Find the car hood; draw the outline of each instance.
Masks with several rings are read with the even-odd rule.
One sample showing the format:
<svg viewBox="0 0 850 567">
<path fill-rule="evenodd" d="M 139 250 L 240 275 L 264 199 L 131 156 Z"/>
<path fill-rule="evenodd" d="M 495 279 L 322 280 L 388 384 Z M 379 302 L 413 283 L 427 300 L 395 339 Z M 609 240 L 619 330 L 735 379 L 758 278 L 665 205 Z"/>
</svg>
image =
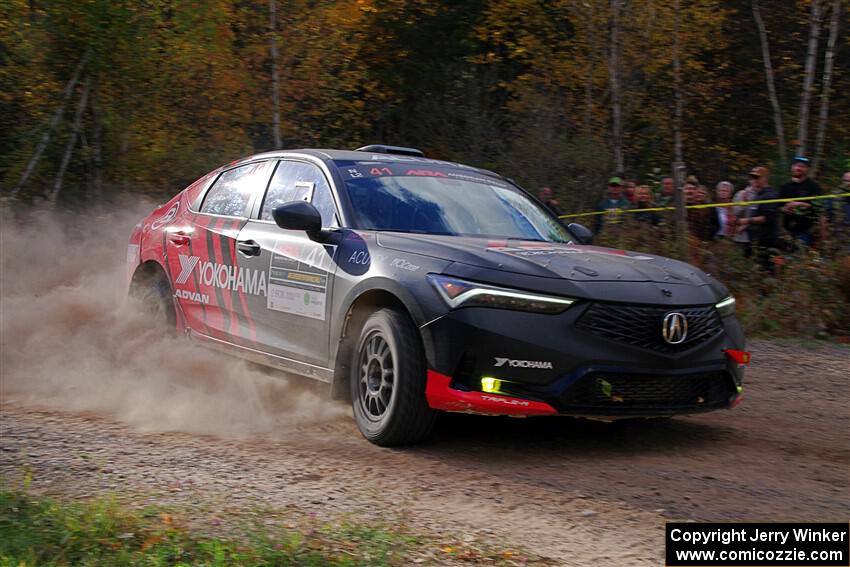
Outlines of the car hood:
<svg viewBox="0 0 850 567">
<path fill-rule="evenodd" d="M 393 233 L 383 232 L 378 234 L 378 244 L 384 248 L 449 260 L 488 269 L 540 277 L 564 279 L 580 282 L 595 281 L 650 282 L 672 284 L 707 285 L 711 283 L 710 277 L 699 269 L 682 262 L 659 256 L 595 246 L 516 240 L 504 240 L 469 237 Z"/>
</svg>

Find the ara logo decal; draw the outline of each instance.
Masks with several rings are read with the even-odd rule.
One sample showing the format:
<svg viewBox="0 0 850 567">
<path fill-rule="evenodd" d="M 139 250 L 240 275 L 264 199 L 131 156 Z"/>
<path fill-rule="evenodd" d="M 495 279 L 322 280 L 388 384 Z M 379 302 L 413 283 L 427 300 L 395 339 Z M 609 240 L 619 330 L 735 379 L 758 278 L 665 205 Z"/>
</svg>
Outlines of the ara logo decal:
<svg viewBox="0 0 850 567">
<path fill-rule="evenodd" d="M 495 367 L 502 367 L 506 365 L 516 368 L 549 369 L 553 369 L 553 364 L 549 361 L 518 360 L 514 359 L 495 357 L 494 364 Z"/>
<path fill-rule="evenodd" d="M 511 247 L 509 246 L 489 246 L 486 251 L 498 252 L 514 256 L 521 257 L 552 256 L 565 256 L 577 254 L 588 254 L 611 255 L 623 257 L 632 260 L 648 261 L 653 259 L 652 257 L 640 255 L 630 255 L 624 251 L 587 246 L 575 247 L 571 245 L 560 246 L 543 244 L 530 244 L 526 246 Z"/>
<path fill-rule="evenodd" d="M 481 398 L 487 401 L 500 403 L 509 405 L 522 406 L 528 406 L 531 404 L 527 401 L 517 399 L 492 396 L 482 395 Z"/>
<path fill-rule="evenodd" d="M 203 294 L 187 290 L 177 290 L 174 295 L 175 298 L 183 299 L 200 303 L 205 304 L 209 304 L 209 295 Z"/>
<path fill-rule="evenodd" d="M 185 284 L 193 272 L 197 274 L 200 285 L 216 287 L 249 294 L 266 296 L 267 292 L 266 276 L 265 271 L 260 271 L 248 268 L 231 266 L 212 262 L 202 261 L 196 256 L 179 255 L 181 267 L 181 272 L 174 282 L 178 284 Z"/>
<path fill-rule="evenodd" d="M 152 223 L 151 228 L 155 230 L 160 228 L 175 218 L 179 209 L 179 202 L 173 205 L 164 215 Z"/>
<path fill-rule="evenodd" d="M 420 169 L 408 169 L 405 175 L 412 176 L 438 177 L 448 177 L 445 173 L 438 171 L 434 170 Z"/>
</svg>

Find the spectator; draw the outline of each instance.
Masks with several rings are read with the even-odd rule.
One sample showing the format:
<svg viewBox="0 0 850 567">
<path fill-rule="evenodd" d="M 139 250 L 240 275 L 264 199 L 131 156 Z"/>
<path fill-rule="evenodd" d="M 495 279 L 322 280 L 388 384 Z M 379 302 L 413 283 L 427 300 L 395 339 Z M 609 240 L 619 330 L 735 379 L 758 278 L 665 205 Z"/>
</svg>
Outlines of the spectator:
<svg viewBox="0 0 850 567">
<path fill-rule="evenodd" d="M 664 177 L 661 181 L 661 193 L 657 202 L 659 207 L 668 207 L 674 205 L 674 197 L 675 187 L 673 178 L 669 177 Z"/>
<path fill-rule="evenodd" d="M 551 211 L 554 215 L 559 217 L 563 214 L 559 206 L 559 202 L 554 197 L 553 190 L 547 185 L 540 189 L 538 195 L 539 199 L 543 205 Z"/>
<path fill-rule="evenodd" d="M 714 228 L 712 222 L 712 217 L 714 213 L 710 208 L 689 208 L 687 211 L 688 227 L 691 233 L 700 240 L 705 241 L 711 240 L 714 235 Z M 706 187 L 690 182 L 685 185 L 686 205 L 698 205 L 705 204 L 708 200 L 708 193 Z"/>
<path fill-rule="evenodd" d="M 757 251 L 757 258 L 760 268 L 765 271 L 774 271 L 771 262 L 771 250 L 782 249 L 782 244 L 779 238 L 779 223 L 780 205 L 776 203 L 766 203 L 764 204 L 755 204 L 750 212 L 750 215 L 740 219 L 737 227 L 737 231 L 747 231 L 750 239 Z M 779 198 L 778 192 L 768 185 L 767 172 L 766 168 L 755 168 L 751 173 L 751 180 L 754 174 L 764 173 L 751 182 L 755 189 L 754 201 L 767 201 Z"/>
<path fill-rule="evenodd" d="M 740 205 L 732 208 L 736 217 L 736 230 L 732 239 L 742 251 L 745 257 L 749 258 L 752 253 L 752 245 L 749 232 L 745 230 L 739 230 L 737 229 L 746 218 L 747 222 L 755 209 L 756 205 Z M 769 171 L 766 167 L 754 167 L 749 174 L 749 185 L 744 189 L 735 194 L 733 202 L 750 202 L 755 200 L 758 194 L 759 187 L 768 183 Z"/>
<path fill-rule="evenodd" d="M 625 180 L 623 194 L 624 192 L 624 198 L 631 204 L 629 205 L 634 205 L 636 198 L 635 191 L 636 193 L 636 182 L 633 180 Z"/>
<path fill-rule="evenodd" d="M 605 213 L 596 215 L 595 230 L 598 234 L 602 230 L 603 224 L 617 224 L 621 222 L 620 216 L 622 211 L 629 208 L 629 202 L 622 197 L 623 180 L 616 176 L 609 179 L 607 190 L 607 197 L 599 202 L 596 210 Z"/>
<path fill-rule="evenodd" d="M 711 216 L 711 222 L 713 237 L 715 239 L 722 239 L 733 236 L 735 232 L 736 217 L 732 206 L 725 207 L 715 207 Z M 716 187 L 716 203 L 730 203 L 732 198 L 733 186 L 729 181 L 720 181 Z"/>
<path fill-rule="evenodd" d="M 683 194 L 685 205 L 689 205 L 696 204 L 695 199 L 696 193 L 698 188 L 697 183 L 690 181 L 685 183 L 683 190 Z"/>
<path fill-rule="evenodd" d="M 634 204 L 635 208 L 640 209 L 653 208 L 652 195 L 650 188 L 644 184 L 635 188 L 635 200 Z M 658 225 L 660 221 L 660 217 L 656 211 L 641 211 L 632 214 L 636 221 L 650 224 L 654 226 Z"/>
<path fill-rule="evenodd" d="M 808 247 L 812 246 L 814 238 L 812 230 L 820 216 L 821 206 L 816 206 L 814 202 L 794 201 L 784 204 L 781 210 L 783 215 L 783 225 L 792 238 L 792 244 L 801 243 Z M 797 198 L 815 196 L 821 193 L 820 186 L 808 176 L 810 165 L 810 159 L 804 156 L 796 156 L 792 162 L 791 171 L 792 179 L 781 187 L 780 192 L 781 198 Z"/>
</svg>

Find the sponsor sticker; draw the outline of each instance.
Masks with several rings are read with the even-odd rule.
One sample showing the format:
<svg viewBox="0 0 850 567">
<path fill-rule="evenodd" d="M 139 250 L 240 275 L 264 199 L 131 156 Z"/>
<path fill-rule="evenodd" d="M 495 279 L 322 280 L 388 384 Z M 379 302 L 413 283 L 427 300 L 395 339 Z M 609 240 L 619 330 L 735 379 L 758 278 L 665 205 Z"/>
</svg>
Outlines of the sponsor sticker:
<svg viewBox="0 0 850 567">
<path fill-rule="evenodd" d="M 420 268 L 420 266 L 413 264 L 406 260 L 401 258 L 394 258 L 390 263 L 391 266 L 395 268 L 413 272 L 414 271 L 418 271 Z"/>
<path fill-rule="evenodd" d="M 267 300 L 268 309 L 321 320 L 325 320 L 326 302 L 326 293 L 322 291 L 313 291 L 290 286 L 271 283 L 269 287 L 269 294 Z"/>
<path fill-rule="evenodd" d="M 544 245 L 530 245 L 517 247 L 499 246 L 488 247 L 487 251 L 497 252 L 519 257 L 560 256 L 566 256 L 580 254 L 588 254 L 613 255 L 627 258 L 633 260 L 649 261 L 653 259 L 652 257 L 640 255 L 631 255 L 623 251 L 611 250 L 607 250 L 600 248 L 591 249 L 566 246 Z"/>
<path fill-rule="evenodd" d="M 215 287 L 249 294 L 266 296 L 267 292 L 266 272 L 243 267 L 239 267 L 201 260 L 198 256 L 192 256 L 182 254 L 178 256 L 182 270 L 175 280 L 176 285 L 185 285 L 194 272 L 197 276 L 199 285 Z"/>
<path fill-rule="evenodd" d="M 352 252 L 352 253 L 348 260 L 348 264 L 363 265 L 369 265 L 370 261 L 370 256 L 368 252 L 364 250 L 360 250 Z"/>
<path fill-rule="evenodd" d="M 210 303 L 208 295 L 188 290 L 177 290 L 174 295 L 175 298 L 182 299 L 195 302 L 197 303 L 208 304 Z"/>
<path fill-rule="evenodd" d="M 267 302 L 268 309 L 320 320 L 326 319 L 327 290 L 330 266 L 337 251 L 335 246 L 329 255 L 324 246 L 313 244 L 305 244 L 298 246 L 278 242 L 274 249 L 285 254 L 273 253 L 270 260 Z"/>
<path fill-rule="evenodd" d="M 525 360 L 511 359 L 504 357 L 494 357 L 494 367 L 500 367 L 509 366 L 513 368 L 547 369 L 553 369 L 553 362 L 547 361 Z"/>
<path fill-rule="evenodd" d="M 169 222 L 176 218 L 179 208 L 179 202 L 177 202 L 162 216 L 160 217 L 152 223 L 151 228 L 155 230 L 160 228 Z"/>
</svg>

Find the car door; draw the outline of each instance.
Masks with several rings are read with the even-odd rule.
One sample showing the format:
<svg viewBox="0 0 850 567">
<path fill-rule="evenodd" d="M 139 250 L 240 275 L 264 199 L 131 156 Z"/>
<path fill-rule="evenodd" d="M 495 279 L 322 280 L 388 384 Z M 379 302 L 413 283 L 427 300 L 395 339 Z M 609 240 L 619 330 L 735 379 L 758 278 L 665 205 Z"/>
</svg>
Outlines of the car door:
<svg viewBox="0 0 850 567">
<path fill-rule="evenodd" d="M 265 296 L 248 296 L 249 307 L 259 349 L 271 354 L 327 368 L 329 353 L 329 323 L 335 264 L 336 246 L 311 241 L 304 231 L 283 230 L 271 219 L 274 208 L 287 202 L 302 200 L 313 203 L 321 212 L 324 228 L 338 226 L 336 207 L 328 179 L 318 165 L 304 161 L 280 160 L 261 203 L 255 207 L 257 212 L 240 231 L 237 246 L 238 266 L 265 273 L 267 287 Z"/>
<path fill-rule="evenodd" d="M 258 274 L 248 274 L 240 270 L 236 260 L 236 240 L 247 219 L 248 211 L 265 188 L 274 163 L 267 160 L 242 165 L 223 171 L 206 192 L 198 211 L 188 210 L 180 227 L 175 226 L 166 238 L 168 250 L 168 264 L 176 299 L 190 329 L 213 338 L 241 344 L 251 335 L 244 293 L 261 293 L 265 286 L 257 283 Z"/>
</svg>

